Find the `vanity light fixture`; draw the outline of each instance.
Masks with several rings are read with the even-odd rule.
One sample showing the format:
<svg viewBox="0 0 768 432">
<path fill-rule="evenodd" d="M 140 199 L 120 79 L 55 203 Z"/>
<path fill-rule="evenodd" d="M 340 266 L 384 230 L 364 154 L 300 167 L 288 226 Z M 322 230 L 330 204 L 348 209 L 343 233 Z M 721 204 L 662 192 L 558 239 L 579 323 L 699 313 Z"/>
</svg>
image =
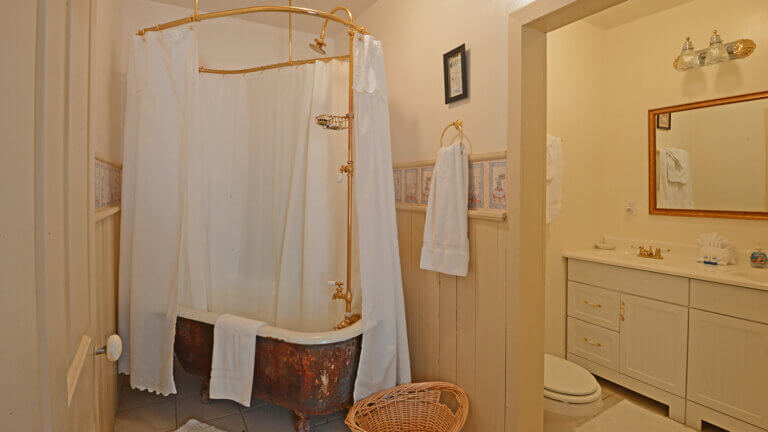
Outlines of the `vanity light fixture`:
<svg viewBox="0 0 768 432">
<path fill-rule="evenodd" d="M 673 67 L 679 71 L 684 71 L 693 68 L 715 64 L 721 62 L 746 58 L 754 52 L 756 48 L 755 42 L 749 39 L 741 39 L 724 44 L 721 37 L 715 29 L 710 39 L 710 46 L 706 49 L 694 51 L 693 43 L 687 37 L 680 54 L 673 62 Z"/>
<path fill-rule="evenodd" d="M 713 33 L 710 39 L 710 45 L 706 52 L 705 59 L 705 63 L 709 65 L 730 60 L 730 57 L 728 52 L 723 44 L 721 36 L 717 34 L 717 30 L 713 30 Z"/>
<path fill-rule="evenodd" d="M 677 61 L 677 70 L 681 71 L 685 70 L 698 66 L 698 57 L 695 52 L 693 44 L 690 39 L 690 37 L 687 37 Z"/>
</svg>

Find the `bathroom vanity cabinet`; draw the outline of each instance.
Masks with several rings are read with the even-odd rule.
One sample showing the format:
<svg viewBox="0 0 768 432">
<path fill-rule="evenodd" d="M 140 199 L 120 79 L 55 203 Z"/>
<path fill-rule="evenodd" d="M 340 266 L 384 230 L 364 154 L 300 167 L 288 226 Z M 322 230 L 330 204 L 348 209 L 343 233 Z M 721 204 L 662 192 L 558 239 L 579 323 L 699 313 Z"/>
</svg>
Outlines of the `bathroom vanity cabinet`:
<svg viewBox="0 0 768 432">
<path fill-rule="evenodd" d="M 650 272 L 644 262 L 616 255 L 614 264 L 610 255 L 584 252 L 568 254 L 567 319 L 567 358 L 599 376 L 668 405 L 670 418 L 700 430 L 702 420 L 733 432 L 758 432 L 768 430 L 768 287 L 756 282 L 733 285 L 741 280 L 694 265 L 684 268 L 658 264 Z"/>
</svg>

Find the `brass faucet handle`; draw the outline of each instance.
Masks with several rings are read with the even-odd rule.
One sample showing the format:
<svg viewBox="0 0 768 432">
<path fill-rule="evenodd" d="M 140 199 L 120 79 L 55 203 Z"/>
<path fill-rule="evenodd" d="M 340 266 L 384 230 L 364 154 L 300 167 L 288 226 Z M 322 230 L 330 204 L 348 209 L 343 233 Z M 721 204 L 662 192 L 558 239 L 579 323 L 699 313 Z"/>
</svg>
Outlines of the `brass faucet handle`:
<svg viewBox="0 0 768 432">
<path fill-rule="evenodd" d="M 348 162 L 348 163 L 340 167 L 339 170 L 340 173 L 345 173 L 351 175 L 352 175 L 354 171 L 353 162 L 349 161 Z"/>
</svg>

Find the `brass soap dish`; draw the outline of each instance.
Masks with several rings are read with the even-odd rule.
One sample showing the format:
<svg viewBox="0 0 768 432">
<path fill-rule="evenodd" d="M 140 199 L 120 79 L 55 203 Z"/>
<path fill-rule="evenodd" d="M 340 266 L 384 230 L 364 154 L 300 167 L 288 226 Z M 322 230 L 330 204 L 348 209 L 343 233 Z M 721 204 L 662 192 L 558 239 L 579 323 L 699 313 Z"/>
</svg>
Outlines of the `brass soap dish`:
<svg viewBox="0 0 768 432">
<path fill-rule="evenodd" d="M 343 130 L 349 128 L 349 121 L 350 115 L 342 116 L 326 114 L 315 116 L 316 123 L 326 129 L 335 130 Z"/>
</svg>

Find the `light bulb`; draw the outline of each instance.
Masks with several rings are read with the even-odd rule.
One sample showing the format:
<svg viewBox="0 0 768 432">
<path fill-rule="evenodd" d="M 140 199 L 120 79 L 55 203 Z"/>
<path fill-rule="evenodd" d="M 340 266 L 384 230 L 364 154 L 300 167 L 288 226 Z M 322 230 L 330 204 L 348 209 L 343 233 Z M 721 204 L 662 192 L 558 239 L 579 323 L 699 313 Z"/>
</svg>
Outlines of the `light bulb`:
<svg viewBox="0 0 768 432">
<path fill-rule="evenodd" d="M 698 56 L 695 52 L 692 42 L 690 41 L 690 37 L 687 37 L 680 54 L 678 57 L 676 66 L 677 70 L 682 71 L 689 69 L 693 67 L 699 66 L 699 60 Z"/>
<path fill-rule="evenodd" d="M 706 52 L 705 63 L 708 65 L 730 60 L 730 55 L 729 55 L 725 46 L 722 42 L 722 39 L 715 29 L 712 36 L 710 40 L 710 45 Z"/>
</svg>

